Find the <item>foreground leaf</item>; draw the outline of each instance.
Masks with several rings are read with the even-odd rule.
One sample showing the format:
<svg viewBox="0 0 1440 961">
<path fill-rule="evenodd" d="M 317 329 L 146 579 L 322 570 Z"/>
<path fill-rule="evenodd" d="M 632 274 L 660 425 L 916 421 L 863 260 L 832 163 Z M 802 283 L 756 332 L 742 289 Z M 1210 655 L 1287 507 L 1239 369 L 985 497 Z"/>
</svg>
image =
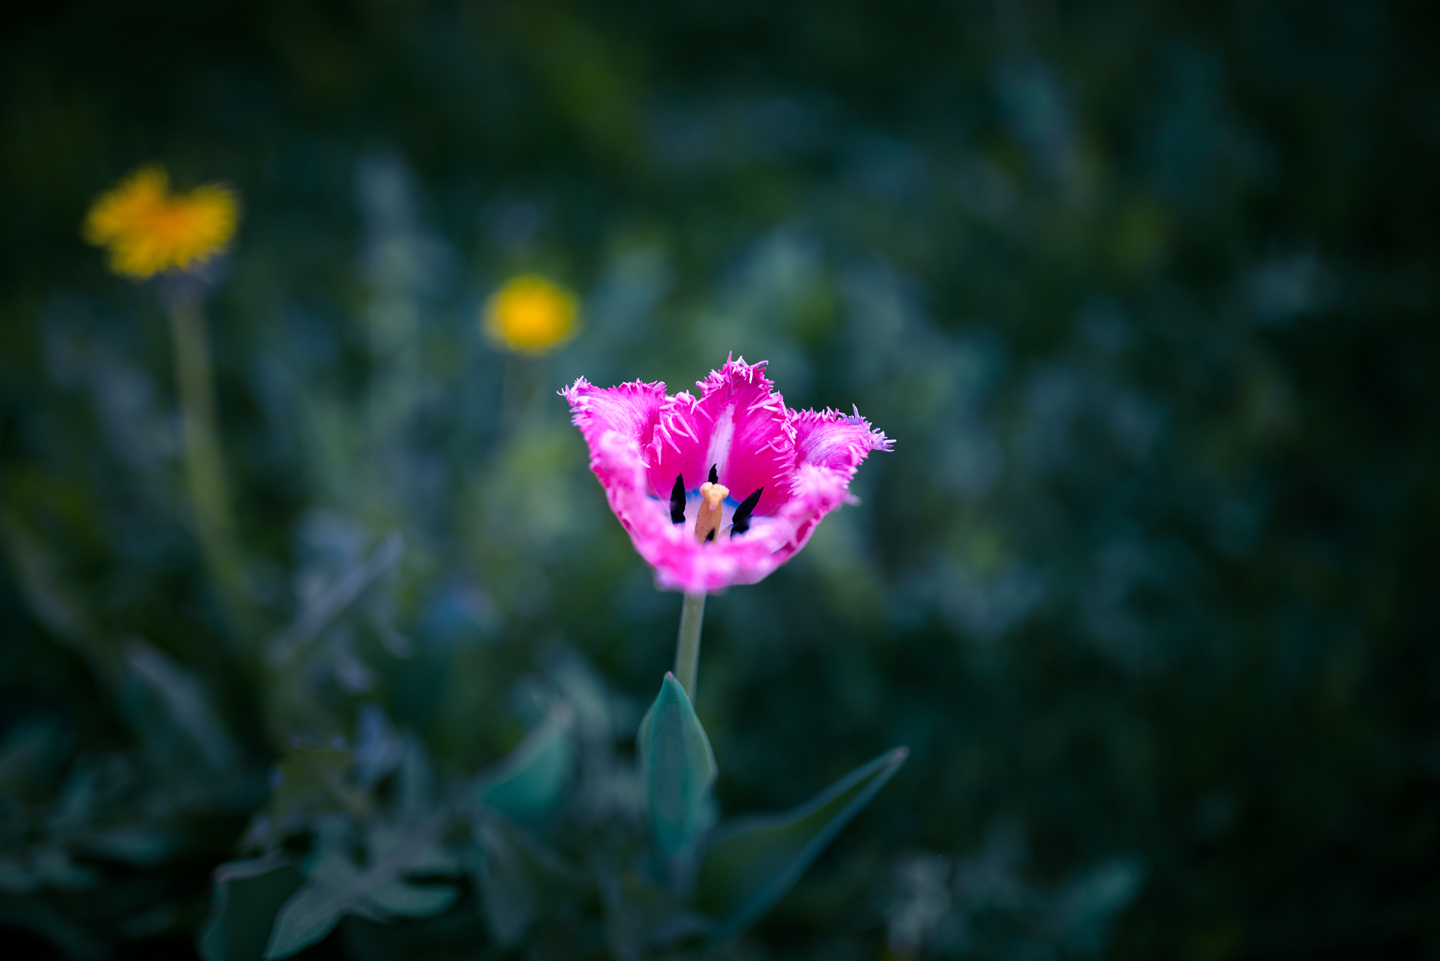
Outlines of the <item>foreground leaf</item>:
<svg viewBox="0 0 1440 961">
<path fill-rule="evenodd" d="M 557 854 L 513 823 L 492 814 L 481 819 L 475 826 L 474 836 L 482 852 L 475 871 L 476 884 L 481 893 L 482 911 L 491 934 L 502 947 L 509 947 L 518 943 L 541 915 L 545 907 L 563 904 L 575 898 L 583 888 L 579 873 Z"/>
<path fill-rule="evenodd" d="M 198 950 L 205 961 L 260 961 L 277 912 L 304 882 L 303 874 L 282 856 L 273 854 L 254 860 L 224 864 L 215 870 L 212 909 L 199 938 Z"/>
<path fill-rule="evenodd" d="M 787 813 L 749 817 L 719 831 L 708 845 L 701 862 L 697 888 L 698 906 L 722 921 L 713 937 L 720 941 L 738 933 L 762 915 L 789 890 L 824 847 L 867 804 L 908 757 L 908 748 L 898 747 L 851 772 L 818 795 Z"/>
<path fill-rule="evenodd" d="M 396 918 L 420 918 L 432 916 L 448 909 L 460 895 L 458 889 L 452 885 L 438 884 L 415 884 L 405 881 L 394 881 L 369 891 L 365 898 L 366 906 L 377 910 L 381 915 Z"/>
<path fill-rule="evenodd" d="M 554 807 L 571 775 L 575 759 L 575 749 L 571 733 L 574 716 L 574 710 L 562 703 L 540 724 L 536 726 L 492 774 L 485 776 L 477 792 L 479 801 L 509 817 L 524 820 L 541 817 Z"/>
<path fill-rule="evenodd" d="M 685 852 L 714 821 L 714 806 L 710 793 L 717 771 L 713 751 L 687 695 L 672 673 L 667 671 L 659 694 L 642 721 L 637 738 L 637 753 L 648 802 L 655 839 L 662 853 L 673 859 Z"/>
<path fill-rule="evenodd" d="M 362 870 L 346 855 L 341 836 L 322 834 L 320 849 L 303 886 L 287 901 L 277 916 L 265 954 L 266 959 L 284 958 L 324 938 L 347 913 L 375 920 L 387 920 L 393 917 L 424 917 L 445 911 L 459 895 L 452 885 L 415 885 L 406 880 L 404 875 L 454 869 L 455 861 L 438 845 L 439 820 L 371 834 L 370 865 Z"/>
</svg>

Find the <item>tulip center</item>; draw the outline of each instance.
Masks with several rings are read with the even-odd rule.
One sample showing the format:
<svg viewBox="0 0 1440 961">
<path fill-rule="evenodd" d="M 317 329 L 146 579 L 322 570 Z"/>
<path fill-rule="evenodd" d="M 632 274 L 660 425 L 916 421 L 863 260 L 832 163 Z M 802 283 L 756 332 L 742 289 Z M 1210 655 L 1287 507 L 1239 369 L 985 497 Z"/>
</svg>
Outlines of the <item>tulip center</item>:
<svg viewBox="0 0 1440 961">
<path fill-rule="evenodd" d="M 728 488 L 716 482 L 705 482 L 699 489 L 701 499 L 695 525 L 695 536 L 698 542 L 704 543 L 714 540 L 721 522 L 723 502 L 730 492 Z"/>
<path fill-rule="evenodd" d="M 678 525 L 685 523 L 688 511 L 687 504 L 696 504 L 694 534 L 701 544 L 715 541 L 720 527 L 725 524 L 726 501 L 730 493 L 729 488 L 719 483 L 717 465 L 712 465 L 709 472 L 709 480 L 700 486 L 698 502 L 687 498 L 683 475 L 677 475 L 669 499 L 669 515 L 673 524 Z M 752 524 L 752 514 L 765 488 L 760 487 L 735 506 L 729 518 L 731 523 L 730 537 L 746 533 Z"/>
</svg>

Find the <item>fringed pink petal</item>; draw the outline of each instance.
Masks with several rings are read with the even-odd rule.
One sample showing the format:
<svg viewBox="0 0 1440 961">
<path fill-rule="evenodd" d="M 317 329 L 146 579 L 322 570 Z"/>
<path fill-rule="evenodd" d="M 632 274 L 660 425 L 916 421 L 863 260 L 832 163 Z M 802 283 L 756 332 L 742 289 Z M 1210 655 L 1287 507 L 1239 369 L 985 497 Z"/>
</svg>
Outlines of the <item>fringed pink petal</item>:
<svg viewBox="0 0 1440 961">
<path fill-rule="evenodd" d="M 702 391 L 700 406 L 706 409 L 712 419 L 709 459 L 717 464 L 721 482 L 731 490 L 731 494 L 738 502 L 760 488 L 764 489 L 754 513 L 758 515 L 772 515 L 789 496 L 789 480 L 795 464 L 795 435 L 790 412 L 766 375 L 766 361 L 751 366 L 742 359 L 732 359 L 697 385 Z"/>
<path fill-rule="evenodd" d="M 847 415 L 835 410 L 827 409 L 819 412 L 810 410 L 797 412 L 794 416 L 795 442 L 797 453 L 797 464 L 811 464 L 843 472 L 849 480 L 871 450 L 889 451 L 894 441 L 873 428 L 856 410 L 853 414 Z"/>
<path fill-rule="evenodd" d="M 757 489 L 764 489 L 754 514 L 772 514 L 788 496 L 788 479 L 794 465 L 794 432 L 783 399 L 765 375 L 765 362 L 753 365 L 733 358 L 698 384 L 700 398 L 682 392 L 669 400 L 661 411 L 650 454 L 652 486 L 658 494 L 666 494 L 680 475 L 687 490 L 695 489 L 708 478 L 710 467 L 715 466 L 720 482 L 730 489 L 732 498 L 742 500 Z"/>
<path fill-rule="evenodd" d="M 598 438 L 610 430 L 635 439 L 641 447 L 648 444 L 655 429 L 660 408 L 666 402 L 666 388 L 663 382 L 647 383 L 639 380 L 608 388 L 595 387 L 582 377 L 570 387 L 559 392 L 570 404 L 573 421 L 593 451 Z"/>
<path fill-rule="evenodd" d="M 775 567 L 783 563 L 805 546 L 821 519 L 844 502 L 848 495 L 849 475 L 844 472 L 803 463 L 795 472 L 792 483 L 793 495 L 781 511 L 780 519 L 790 528 L 787 540 L 776 552 Z"/>
<path fill-rule="evenodd" d="M 703 461 L 709 441 L 709 420 L 690 393 L 681 392 L 665 400 L 657 414 L 657 425 L 646 451 L 651 488 L 657 497 L 668 498 L 677 476 L 683 477 L 683 486 L 687 490 L 698 488 L 707 478 L 709 463 Z"/>
</svg>

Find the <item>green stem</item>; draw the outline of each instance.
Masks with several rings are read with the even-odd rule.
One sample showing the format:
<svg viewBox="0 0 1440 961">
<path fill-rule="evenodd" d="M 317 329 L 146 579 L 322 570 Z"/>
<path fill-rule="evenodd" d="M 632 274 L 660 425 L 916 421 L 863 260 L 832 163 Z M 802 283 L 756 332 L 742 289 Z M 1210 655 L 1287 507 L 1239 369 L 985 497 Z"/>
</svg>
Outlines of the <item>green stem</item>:
<svg viewBox="0 0 1440 961">
<path fill-rule="evenodd" d="M 675 674 L 693 705 L 695 700 L 701 630 L 706 594 L 688 594 L 684 598 L 676 651 Z"/>
<path fill-rule="evenodd" d="M 170 301 L 168 312 L 173 340 L 180 400 L 185 471 L 199 544 L 228 614 L 239 628 L 243 622 L 245 609 L 242 564 L 235 544 L 226 481 L 221 457 L 205 319 L 200 298 L 179 296 Z"/>
</svg>

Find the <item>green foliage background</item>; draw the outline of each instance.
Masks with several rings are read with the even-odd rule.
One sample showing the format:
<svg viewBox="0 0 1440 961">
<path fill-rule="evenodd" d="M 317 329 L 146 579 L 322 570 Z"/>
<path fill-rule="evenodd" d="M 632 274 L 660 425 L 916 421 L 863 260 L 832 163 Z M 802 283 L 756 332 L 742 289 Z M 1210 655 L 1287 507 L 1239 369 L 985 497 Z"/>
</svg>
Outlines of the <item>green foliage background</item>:
<svg viewBox="0 0 1440 961">
<path fill-rule="evenodd" d="M 608 511 L 556 389 L 580 375 L 602 385 L 639 377 L 685 388 L 732 352 L 769 365 L 789 405 L 857 407 L 898 442 L 859 473 L 860 504 L 827 519 L 805 552 L 762 584 L 710 599 L 697 705 L 720 767 L 717 795 L 725 811 L 786 809 L 893 744 L 909 744 L 911 760 L 735 953 L 746 958 L 1421 957 L 1440 952 L 1439 444 L 1440 90 L 1434 8 L 1407 2 L 626 2 L 122 2 L 49 3 L 0 13 L 0 493 L 6 562 L 0 574 L 0 937 L 29 956 L 193 955 L 217 864 L 236 858 L 286 759 L 333 740 L 348 750 L 367 711 L 424 748 L 438 783 L 459 783 L 503 759 L 531 725 L 558 663 L 604 678 L 621 754 L 670 661 L 680 597 L 659 592 Z M 226 179 L 244 195 L 243 229 L 208 306 L 224 443 L 254 614 L 244 629 L 228 622 L 197 549 L 180 470 L 173 360 L 155 291 L 110 277 L 77 228 L 94 194 L 153 159 L 184 185 Z M 543 362 L 500 355 L 479 336 L 477 306 L 501 280 L 538 269 L 582 293 L 587 324 L 579 339 Z M 315 956 L 500 956 L 469 892 L 439 920 L 384 927 L 348 918 Z M 388 543 L 404 549 L 301 669 L 267 675 L 255 653 Z M 555 927 L 511 950 L 518 957 L 604 956 L 604 939 L 556 943 Z"/>
</svg>

